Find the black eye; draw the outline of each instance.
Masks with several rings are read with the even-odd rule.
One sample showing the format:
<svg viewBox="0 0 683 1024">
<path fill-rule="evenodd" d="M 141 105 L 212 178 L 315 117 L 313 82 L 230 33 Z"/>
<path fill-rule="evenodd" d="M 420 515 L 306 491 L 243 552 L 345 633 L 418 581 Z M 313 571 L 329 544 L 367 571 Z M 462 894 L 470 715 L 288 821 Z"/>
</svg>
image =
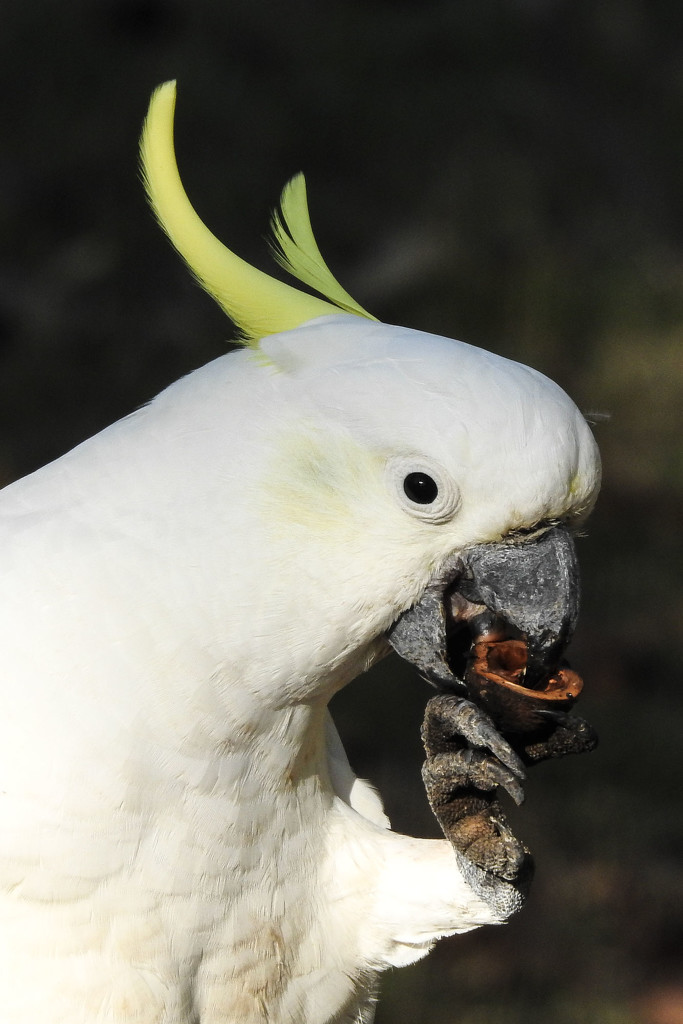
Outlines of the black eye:
<svg viewBox="0 0 683 1024">
<path fill-rule="evenodd" d="M 438 495 L 438 486 L 432 477 L 425 473 L 421 472 L 412 472 L 407 475 L 403 482 L 403 488 L 406 495 L 409 499 L 417 504 L 427 505 L 433 503 Z"/>
</svg>

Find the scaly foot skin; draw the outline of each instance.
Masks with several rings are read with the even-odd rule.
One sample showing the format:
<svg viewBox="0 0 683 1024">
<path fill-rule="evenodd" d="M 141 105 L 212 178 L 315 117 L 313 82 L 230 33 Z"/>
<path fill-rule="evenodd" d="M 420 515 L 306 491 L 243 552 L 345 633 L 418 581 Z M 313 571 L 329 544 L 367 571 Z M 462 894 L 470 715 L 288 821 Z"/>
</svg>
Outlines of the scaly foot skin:
<svg viewBox="0 0 683 1024">
<path fill-rule="evenodd" d="M 519 885 L 528 883 L 534 870 L 529 852 L 513 835 L 496 795 L 499 786 L 505 789 L 518 805 L 524 799 L 520 780 L 525 776 L 523 762 L 497 731 L 491 719 L 471 702 L 451 694 L 440 694 L 428 701 L 421 735 L 428 756 L 423 768 L 423 778 L 430 804 L 445 835 L 456 850 L 481 869 L 503 880 Z"/>
<path fill-rule="evenodd" d="M 527 738 L 521 750 L 521 757 L 525 764 L 531 765 L 547 759 L 592 751 L 597 746 L 598 740 L 596 732 L 586 721 L 576 716 L 560 712 L 546 711 L 540 713 L 546 726 L 545 733 L 541 738 L 531 739 Z"/>
<path fill-rule="evenodd" d="M 445 835 L 456 849 L 477 867 L 517 886 L 527 885 L 534 870 L 530 852 L 512 833 L 497 797 L 498 788 L 504 789 L 518 806 L 524 797 L 521 779 L 525 778 L 525 767 L 546 759 L 592 750 L 597 744 L 597 735 L 582 718 L 551 710 L 538 712 L 537 727 L 527 736 L 518 733 L 510 737 L 517 750 L 499 733 L 492 719 L 475 704 L 452 693 L 442 693 L 428 701 L 422 728 L 422 739 L 427 755 L 422 774 L 430 805 Z"/>
</svg>

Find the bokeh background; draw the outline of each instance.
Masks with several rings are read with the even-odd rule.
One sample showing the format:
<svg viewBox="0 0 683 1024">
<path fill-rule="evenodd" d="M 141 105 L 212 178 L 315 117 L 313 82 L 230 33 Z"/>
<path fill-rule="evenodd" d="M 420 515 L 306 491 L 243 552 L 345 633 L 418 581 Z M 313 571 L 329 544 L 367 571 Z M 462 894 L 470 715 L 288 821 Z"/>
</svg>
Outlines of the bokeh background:
<svg viewBox="0 0 683 1024">
<path fill-rule="evenodd" d="M 0 9 L 0 475 L 3 483 L 30 471 L 145 401 L 173 379 L 223 352 L 232 332 L 220 311 L 195 287 L 147 211 L 137 172 L 137 137 L 150 92 L 161 80 L 178 77 L 177 149 L 188 192 L 205 221 L 243 256 L 267 268 L 266 222 L 285 179 L 302 168 L 307 174 L 313 222 L 327 260 L 352 293 L 382 319 L 461 338 L 531 364 L 562 383 L 591 417 L 604 455 L 604 491 L 581 548 L 585 601 L 572 659 L 587 681 L 581 711 L 601 732 L 601 747 L 593 755 L 535 768 L 515 823 L 536 854 L 539 873 L 527 909 L 509 924 L 443 942 L 425 962 L 385 976 L 377 1024 L 574 1024 L 681 1024 L 683 1020 L 683 825 L 680 802 L 683 467 L 681 452 L 683 344 L 683 6 L 676 0 L 96 0 L 3 0 Z M 380 786 L 397 828 L 421 835 L 437 835 L 419 781 L 419 723 L 428 694 L 424 685 L 391 659 L 335 699 L 335 711 L 354 766 Z"/>
</svg>

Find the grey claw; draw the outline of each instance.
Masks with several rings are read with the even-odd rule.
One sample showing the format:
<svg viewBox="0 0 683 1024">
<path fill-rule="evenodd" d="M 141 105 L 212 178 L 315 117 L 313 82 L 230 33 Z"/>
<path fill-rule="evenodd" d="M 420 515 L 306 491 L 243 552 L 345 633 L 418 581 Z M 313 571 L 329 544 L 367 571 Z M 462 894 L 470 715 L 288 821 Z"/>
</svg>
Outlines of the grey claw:
<svg viewBox="0 0 683 1024">
<path fill-rule="evenodd" d="M 461 737 L 473 747 L 488 750 L 520 780 L 526 777 L 525 765 L 510 745 L 499 733 L 490 717 L 476 705 L 469 701 L 451 694 L 442 694 L 430 700 L 423 730 L 423 739 L 429 752 L 435 753 L 443 748 L 449 737 Z"/>
<path fill-rule="evenodd" d="M 512 799 L 517 806 L 521 806 L 524 801 L 525 797 L 524 789 L 518 781 L 514 778 L 506 783 L 501 783 L 502 786 Z"/>
<path fill-rule="evenodd" d="M 472 729 L 469 736 L 463 731 L 465 738 L 475 745 L 487 749 L 516 776 L 521 779 L 526 777 L 525 767 L 521 759 L 506 740 L 502 737 L 489 717 L 475 705 L 471 705 L 473 713 L 471 720 Z"/>
<path fill-rule="evenodd" d="M 518 806 L 524 801 L 524 792 L 520 782 L 512 772 L 498 760 L 490 757 L 485 753 L 468 748 L 459 750 L 439 753 L 429 758 L 423 767 L 423 779 L 431 786 L 438 785 L 441 792 L 448 794 L 449 800 L 465 791 L 477 791 L 481 793 L 489 793 L 500 787 L 506 791 Z"/>
</svg>

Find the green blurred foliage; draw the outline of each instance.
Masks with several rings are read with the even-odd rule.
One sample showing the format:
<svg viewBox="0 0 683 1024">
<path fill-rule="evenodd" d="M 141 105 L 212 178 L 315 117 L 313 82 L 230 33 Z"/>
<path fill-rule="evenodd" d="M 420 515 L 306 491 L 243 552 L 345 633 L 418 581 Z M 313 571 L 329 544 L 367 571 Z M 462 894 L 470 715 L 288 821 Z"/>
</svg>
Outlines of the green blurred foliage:
<svg viewBox="0 0 683 1024">
<path fill-rule="evenodd" d="M 177 145 L 182 175 L 200 213 L 242 256 L 266 267 L 265 224 L 285 179 L 302 168 L 307 174 L 314 225 L 328 261 L 352 293 L 382 319 L 465 339 L 531 364 L 559 381 L 593 418 L 606 465 L 603 495 L 580 549 L 584 572 L 584 610 L 572 657 L 587 681 L 581 712 L 599 727 L 603 744 L 591 757 L 535 768 L 516 823 L 538 857 L 538 875 L 528 909 L 507 926 L 443 942 L 427 961 L 386 977 L 377 1023 L 564 1024 L 587 1020 L 623 1024 L 679 1024 L 683 1019 L 680 770 L 683 471 L 681 448 L 683 361 L 683 7 L 672 0 L 326 0 L 282 0 L 96 0 L 3 0 L 0 16 L 0 76 L 3 100 L 0 161 L 0 477 L 5 483 L 45 462 L 148 399 L 171 380 L 224 351 L 231 327 L 188 277 L 147 211 L 137 173 L 137 136 L 152 87 L 178 77 Z M 334 706 L 354 765 L 380 785 L 397 828 L 436 835 L 419 782 L 419 724 L 427 692 L 393 660 L 337 698 Z"/>
</svg>

